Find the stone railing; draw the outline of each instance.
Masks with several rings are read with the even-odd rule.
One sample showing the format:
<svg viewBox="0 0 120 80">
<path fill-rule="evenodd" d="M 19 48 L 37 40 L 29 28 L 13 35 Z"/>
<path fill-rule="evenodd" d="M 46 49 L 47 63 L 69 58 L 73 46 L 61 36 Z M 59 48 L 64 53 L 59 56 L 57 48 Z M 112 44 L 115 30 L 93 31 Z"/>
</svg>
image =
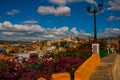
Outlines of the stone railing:
<svg viewBox="0 0 120 80">
<path fill-rule="evenodd" d="M 96 67 L 97 66 L 100 64 L 100 58 L 99 54 L 95 54 L 93 55 L 84 62 L 75 72 L 74 77 L 75 75 L 74 80 L 89 80 L 89 79 Z"/>
<path fill-rule="evenodd" d="M 54 74 L 51 76 L 51 80 L 71 80 L 71 77 L 69 73 L 65 72 L 64 73 L 60 73 Z M 40 77 L 42 78 L 37 79 L 40 80 L 45 80 L 47 79 Z"/>
</svg>

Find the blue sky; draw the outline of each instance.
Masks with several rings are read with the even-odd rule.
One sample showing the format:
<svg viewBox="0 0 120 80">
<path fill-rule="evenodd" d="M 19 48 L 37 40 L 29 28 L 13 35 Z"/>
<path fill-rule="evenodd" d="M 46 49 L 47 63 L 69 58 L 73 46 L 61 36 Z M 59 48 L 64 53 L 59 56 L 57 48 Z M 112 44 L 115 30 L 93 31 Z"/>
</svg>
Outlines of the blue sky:
<svg viewBox="0 0 120 80">
<path fill-rule="evenodd" d="M 87 6 L 91 6 L 92 8 L 97 9 L 97 5 L 99 4 L 103 4 L 103 10 L 99 13 L 97 15 L 97 29 L 98 37 L 118 37 L 116 36 L 120 35 L 120 0 L 0 0 L 0 39 L 3 40 L 38 40 L 51 39 L 55 39 L 71 37 L 77 37 L 88 38 L 89 36 L 93 36 L 93 15 L 92 15 L 88 13 L 86 8 Z"/>
</svg>

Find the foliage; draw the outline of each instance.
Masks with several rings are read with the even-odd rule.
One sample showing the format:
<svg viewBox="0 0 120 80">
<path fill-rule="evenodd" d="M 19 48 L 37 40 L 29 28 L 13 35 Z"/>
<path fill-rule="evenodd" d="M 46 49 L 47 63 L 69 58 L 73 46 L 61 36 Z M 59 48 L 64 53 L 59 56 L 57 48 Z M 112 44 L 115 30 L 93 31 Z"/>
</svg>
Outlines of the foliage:
<svg viewBox="0 0 120 80">
<path fill-rule="evenodd" d="M 100 50 L 100 58 L 102 58 L 108 55 L 108 50 L 106 49 L 104 50 Z"/>
<path fill-rule="evenodd" d="M 105 39 L 101 39 L 99 43 L 100 45 L 100 50 L 105 50 L 107 47 L 107 41 Z"/>
<path fill-rule="evenodd" d="M 92 51 L 91 50 L 93 49 L 91 48 L 91 44 L 87 43 L 81 44 L 80 46 L 79 45 L 77 46 L 76 51 L 77 54 L 79 54 L 79 57 L 81 57 L 82 59 L 86 59 L 89 58 L 92 55 Z M 78 56 L 78 55 L 77 56 Z"/>
<path fill-rule="evenodd" d="M 64 41 L 60 42 L 60 47 L 65 47 L 67 43 L 67 41 Z"/>
</svg>

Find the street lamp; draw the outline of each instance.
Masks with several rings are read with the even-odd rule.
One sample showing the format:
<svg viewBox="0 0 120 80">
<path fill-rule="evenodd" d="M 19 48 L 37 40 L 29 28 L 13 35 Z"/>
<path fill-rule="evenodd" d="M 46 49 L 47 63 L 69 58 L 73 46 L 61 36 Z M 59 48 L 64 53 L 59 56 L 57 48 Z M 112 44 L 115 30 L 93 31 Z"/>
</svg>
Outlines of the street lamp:
<svg viewBox="0 0 120 80">
<path fill-rule="evenodd" d="M 94 9 L 93 9 L 89 6 L 88 5 L 87 10 L 90 14 L 94 14 L 94 43 L 97 43 L 97 39 L 96 30 L 96 14 L 100 12 L 103 8 L 103 5 L 101 4 L 98 5 L 98 10 Z"/>
</svg>

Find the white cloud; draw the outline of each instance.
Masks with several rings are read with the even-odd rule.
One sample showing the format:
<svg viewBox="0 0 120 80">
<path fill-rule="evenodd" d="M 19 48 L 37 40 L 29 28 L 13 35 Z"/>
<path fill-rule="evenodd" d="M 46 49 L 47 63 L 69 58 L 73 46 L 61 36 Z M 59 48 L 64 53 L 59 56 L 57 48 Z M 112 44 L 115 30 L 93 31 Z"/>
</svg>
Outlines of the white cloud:
<svg viewBox="0 0 120 80">
<path fill-rule="evenodd" d="M 51 34 L 52 33 L 55 35 L 60 36 L 65 35 L 66 36 L 69 29 L 68 27 L 64 26 L 60 28 L 55 29 L 57 28 L 54 28 L 51 30 Z"/>
<path fill-rule="evenodd" d="M 52 6 L 40 6 L 38 9 L 38 13 L 43 14 L 54 14 L 56 9 Z"/>
<path fill-rule="evenodd" d="M 112 1 L 110 1 L 107 3 L 111 6 L 107 9 L 110 10 L 118 10 L 119 12 L 120 8 L 120 0 L 116 0 Z"/>
<path fill-rule="evenodd" d="M 80 2 L 84 0 L 67 0 L 67 2 L 71 2 L 69 3 L 74 2 Z"/>
<path fill-rule="evenodd" d="M 68 27 L 64 26 L 65 27 L 58 28 L 57 31 L 60 32 L 64 32 L 68 31 Z"/>
<path fill-rule="evenodd" d="M 116 16 L 110 16 L 106 19 L 109 21 L 118 20 L 120 20 L 120 17 Z"/>
<path fill-rule="evenodd" d="M 3 35 L 12 36 L 21 36 L 26 35 L 22 32 L 14 32 L 9 31 L 5 32 L 2 32 Z"/>
<path fill-rule="evenodd" d="M 44 28 L 39 25 L 30 25 L 12 24 L 12 23 L 8 21 L 4 21 L 6 22 L 0 23 L 0 40 L 42 40 L 55 39 L 62 38 L 75 37 L 88 38 L 89 36 L 93 36 L 93 34 L 86 33 L 86 32 L 82 30 L 79 31 L 78 32 L 76 27 L 74 27 L 70 29 L 68 28 L 70 27 L 65 26 L 58 28 Z M 98 34 L 98 37 L 105 38 L 114 37 L 118 37 L 116 36 L 120 35 L 120 29 L 118 28 L 105 28 L 105 29 L 102 33 Z"/>
<path fill-rule="evenodd" d="M 120 17 L 116 17 L 115 21 L 116 20 L 120 20 Z"/>
<path fill-rule="evenodd" d="M 60 5 L 65 5 L 67 2 L 67 0 L 49 0 L 49 2 Z"/>
<path fill-rule="evenodd" d="M 104 32 L 98 35 L 98 37 L 103 38 L 107 38 L 118 37 L 120 34 L 120 29 L 118 28 L 105 28 Z"/>
<path fill-rule="evenodd" d="M 43 15 L 48 14 L 53 14 L 57 16 L 66 16 L 70 15 L 71 9 L 70 7 L 66 6 L 67 3 L 80 2 L 86 2 L 92 4 L 97 5 L 97 2 L 94 0 L 49 0 L 49 2 L 55 4 L 59 5 L 60 6 L 55 8 L 54 6 L 39 6 L 37 11 L 38 13 Z"/>
<path fill-rule="evenodd" d="M 24 25 L 14 24 L 14 25 L 8 21 L 4 21 L 6 22 L 0 23 L 0 30 L 4 30 L 8 31 L 6 30 L 19 31 L 43 31 L 45 30 L 40 27 L 42 26 L 36 25 Z"/>
<path fill-rule="evenodd" d="M 55 36 L 51 34 L 47 35 L 44 35 L 44 37 L 50 38 L 54 38 Z"/>
<path fill-rule="evenodd" d="M 52 6 L 40 6 L 38 9 L 38 13 L 43 14 L 43 15 L 46 14 L 53 14 L 57 16 L 66 16 L 70 15 L 70 13 L 71 9 L 69 7 L 65 6 L 60 6 L 56 8 L 55 8 Z"/>
<path fill-rule="evenodd" d="M 97 6 L 98 5 L 96 1 L 94 0 L 84 0 L 87 2 L 91 4 L 93 4 Z"/>
<path fill-rule="evenodd" d="M 91 4 L 97 5 L 97 2 L 94 0 L 50 0 L 48 1 L 54 4 L 61 5 L 59 6 L 63 5 L 62 6 L 67 4 L 67 3 L 80 2 L 84 2 L 84 1 Z"/>
<path fill-rule="evenodd" d="M 80 30 L 79 35 L 79 37 L 83 38 L 87 38 L 86 39 L 90 37 L 91 36 L 93 35 L 89 33 L 87 33 L 83 30 Z"/>
<path fill-rule="evenodd" d="M 66 34 L 68 30 L 68 27 L 65 26 L 60 28 L 54 29 L 48 28 L 50 29 L 46 28 L 43 28 L 39 25 L 34 25 L 36 24 L 32 25 L 18 24 L 12 24 L 12 23 L 8 21 L 4 21 L 6 22 L 0 23 L 0 30 L 3 32 L 0 32 L 0 36 L 1 34 L 0 39 L 10 40 L 14 39 L 12 40 L 35 40 L 35 39 L 39 40 L 42 39 L 40 40 L 51 39 L 55 39 L 60 38 L 67 37 Z"/>
<path fill-rule="evenodd" d="M 39 22 L 35 20 L 27 20 L 22 22 L 24 24 L 37 24 Z"/>
<path fill-rule="evenodd" d="M 114 16 L 110 16 L 106 19 L 109 21 L 111 21 L 116 17 Z"/>
<path fill-rule="evenodd" d="M 2 32 L 3 35 L 13 35 L 14 32 Z"/>
<path fill-rule="evenodd" d="M 12 10 L 7 12 L 6 14 L 11 16 L 19 13 L 19 10 L 14 9 Z"/>
<path fill-rule="evenodd" d="M 68 3 L 80 2 L 84 2 L 84 1 L 91 4 L 97 5 L 97 2 L 94 0 L 50 0 L 48 1 L 54 4 L 61 5 L 66 5 Z"/>
<path fill-rule="evenodd" d="M 62 5 L 62 6 L 67 4 L 67 3 L 80 2 L 84 0 L 50 0 L 48 1 L 54 4 L 61 5 Z"/>
<path fill-rule="evenodd" d="M 3 22 L 5 23 L 0 23 L 0 30 L 7 30 L 12 28 L 14 26 L 8 21 Z"/>
<path fill-rule="evenodd" d="M 70 31 L 75 35 L 78 35 L 79 33 L 76 28 L 72 28 Z"/>
<path fill-rule="evenodd" d="M 89 36 L 93 36 L 91 34 L 87 33 L 83 30 L 77 31 L 77 27 L 76 29 L 75 27 L 71 29 L 70 32 L 70 36 L 73 37 L 79 37 L 87 39 Z"/>
<path fill-rule="evenodd" d="M 70 15 L 70 13 L 71 9 L 69 7 L 63 6 L 61 6 L 57 8 L 55 12 L 55 15 L 58 16 L 66 16 Z"/>
</svg>

